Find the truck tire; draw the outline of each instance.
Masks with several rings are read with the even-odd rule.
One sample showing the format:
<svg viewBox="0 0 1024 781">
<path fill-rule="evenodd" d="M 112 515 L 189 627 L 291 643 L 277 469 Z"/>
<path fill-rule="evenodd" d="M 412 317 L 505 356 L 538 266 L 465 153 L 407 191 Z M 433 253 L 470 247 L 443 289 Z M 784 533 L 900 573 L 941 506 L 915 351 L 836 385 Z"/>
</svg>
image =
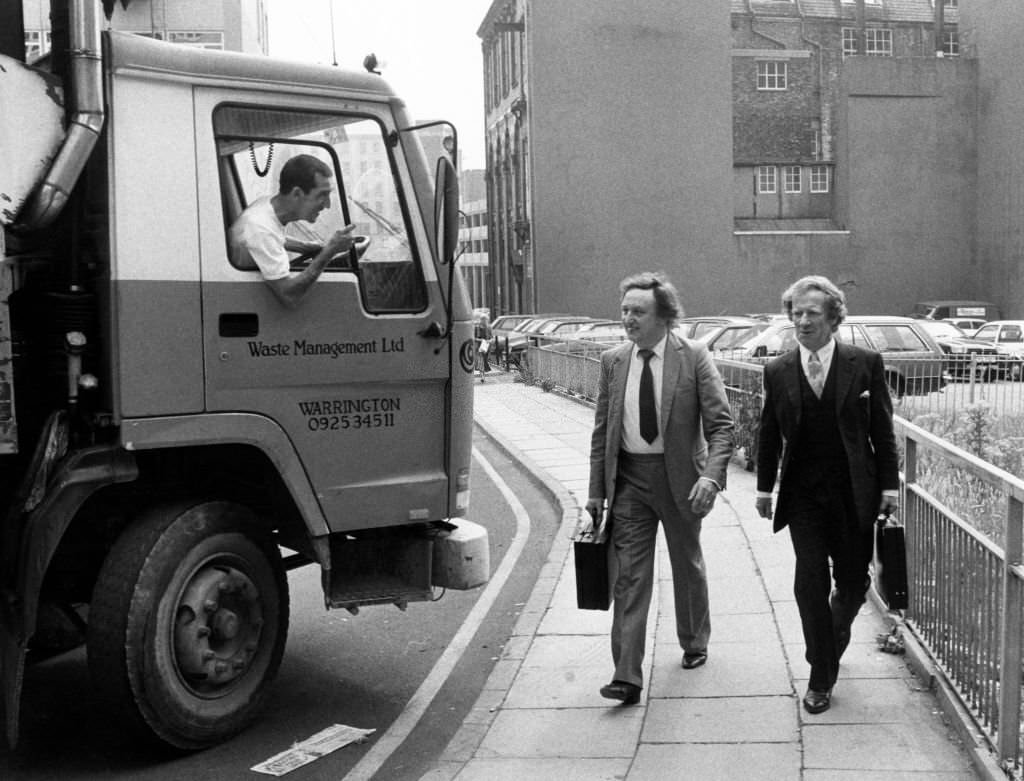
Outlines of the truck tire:
<svg viewBox="0 0 1024 781">
<path fill-rule="evenodd" d="M 193 502 L 164 504 L 147 511 L 121 535 L 104 562 L 94 588 L 87 635 L 88 665 L 99 695 L 134 732 L 180 750 L 197 750 L 219 743 L 241 731 L 255 718 L 267 687 L 276 674 L 283 653 L 289 616 L 287 580 L 278 549 L 250 509 L 230 501 Z"/>
</svg>

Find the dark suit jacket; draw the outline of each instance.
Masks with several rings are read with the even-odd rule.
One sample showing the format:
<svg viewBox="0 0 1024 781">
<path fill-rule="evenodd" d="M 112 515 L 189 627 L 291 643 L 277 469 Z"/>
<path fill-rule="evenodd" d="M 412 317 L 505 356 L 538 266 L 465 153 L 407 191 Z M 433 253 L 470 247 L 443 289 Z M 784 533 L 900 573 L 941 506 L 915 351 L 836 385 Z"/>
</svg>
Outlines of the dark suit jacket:
<svg viewBox="0 0 1024 781">
<path fill-rule="evenodd" d="M 837 416 L 841 440 L 849 466 L 849 478 L 859 522 L 863 528 L 872 525 L 877 515 L 883 490 L 899 489 L 898 458 L 892 422 L 892 403 L 885 380 L 882 356 L 875 352 L 837 341 L 833 358 Z M 801 420 L 800 351 L 796 348 L 770 362 L 764 369 L 764 401 L 759 429 L 757 460 L 757 491 L 772 492 L 778 475 L 781 482 L 777 506 L 774 515 L 774 530 L 778 531 L 787 525 L 787 471 L 791 456 L 789 444 L 796 440 Z"/>
<path fill-rule="evenodd" d="M 692 514 L 687 497 L 698 477 L 705 476 L 715 480 L 721 488 L 725 488 L 728 462 L 733 450 L 733 421 L 723 382 L 705 346 L 676 336 L 670 332 L 666 344 L 661 395 L 660 424 L 665 450 L 665 461 L 676 506 L 686 515 Z M 618 455 L 621 448 L 622 416 L 626 385 L 633 343 L 628 342 L 603 353 L 594 430 L 592 436 L 589 498 L 605 498 L 610 509 L 614 496 Z"/>
</svg>

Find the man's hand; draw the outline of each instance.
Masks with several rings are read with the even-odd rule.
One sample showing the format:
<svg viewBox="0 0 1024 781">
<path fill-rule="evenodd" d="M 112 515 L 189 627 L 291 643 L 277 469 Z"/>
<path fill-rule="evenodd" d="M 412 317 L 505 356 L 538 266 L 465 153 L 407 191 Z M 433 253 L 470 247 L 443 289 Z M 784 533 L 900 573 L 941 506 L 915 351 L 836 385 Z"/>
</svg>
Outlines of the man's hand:
<svg viewBox="0 0 1024 781">
<path fill-rule="evenodd" d="M 898 497 L 896 497 L 883 493 L 880 505 L 879 512 L 882 515 L 887 517 L 894 514 L 898 511 L 899 507 Z"/>
<path fill-rule="evenodd" d="M 581 519 L 581 524 L 580 526 L 581 532 L 586 533 L 592 530 L 596 530 L 600 523 L 604 505 L 604 500 L 600 498 L 592 498 L 587 499 L 585 507 L 587 513 L 590 519 L 590 523 L 588 526 L 586 518 Z"/>
<path fill-rule="evenodd" d="M 709 479 L 704 478 L 700 478 L 695 483 L 688 497 L 691 502 L 691 511 L 698 515 L 704 515 L 712 509 L 718 490 L 716 484 Z"/>
<path fill-rule="evenodd" d="M 349 224 L 342 229 L 335 232 L 328 240 L 324 247 L 324 251 L 327 259 L 329 260 L 339 254 L 349 251 L 355 244 L 355 239 L 350 235 L 356 226 L 353 224 Z"/>
<path fill-rule="evenodd" d="M 773 516 L 772 499 L 769 497 L 760 497 L 755 500 L 755 507 L 760 517 L 771 520 Z"/>
</svg>

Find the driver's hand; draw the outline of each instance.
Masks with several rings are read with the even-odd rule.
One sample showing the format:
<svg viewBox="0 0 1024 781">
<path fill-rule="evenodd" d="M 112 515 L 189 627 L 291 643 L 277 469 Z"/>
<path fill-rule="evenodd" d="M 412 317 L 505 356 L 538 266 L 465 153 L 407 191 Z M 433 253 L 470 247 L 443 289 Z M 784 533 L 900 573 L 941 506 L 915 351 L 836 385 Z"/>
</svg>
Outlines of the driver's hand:
<svg viewBox="0 0 1024 781">
<path fill-rule="evenodd" d="M 348 252 L 355 244 L 355 239 L 350 235 L 356 226 L 353 224 L 349 224 L 342 229 L 337 231 L 329 238 L 325 247 L 328 257 L 333 257 L 341 253 Z"/>
</svg>

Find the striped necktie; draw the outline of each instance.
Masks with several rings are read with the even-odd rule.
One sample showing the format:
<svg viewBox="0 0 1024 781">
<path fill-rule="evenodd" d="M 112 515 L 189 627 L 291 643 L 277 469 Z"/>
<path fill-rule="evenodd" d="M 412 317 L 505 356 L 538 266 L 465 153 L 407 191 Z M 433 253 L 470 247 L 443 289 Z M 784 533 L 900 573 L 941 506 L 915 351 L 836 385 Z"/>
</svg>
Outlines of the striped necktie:
<svg viewBox="0 0 1024 781">
<path fill-rule="evenodd" d="M 808 381 L 816 396 L 820 399 L 822 395 L 825 382 L 823 367 L 817 352 L 811 352 L 808 359 Z"/>
</svg>

